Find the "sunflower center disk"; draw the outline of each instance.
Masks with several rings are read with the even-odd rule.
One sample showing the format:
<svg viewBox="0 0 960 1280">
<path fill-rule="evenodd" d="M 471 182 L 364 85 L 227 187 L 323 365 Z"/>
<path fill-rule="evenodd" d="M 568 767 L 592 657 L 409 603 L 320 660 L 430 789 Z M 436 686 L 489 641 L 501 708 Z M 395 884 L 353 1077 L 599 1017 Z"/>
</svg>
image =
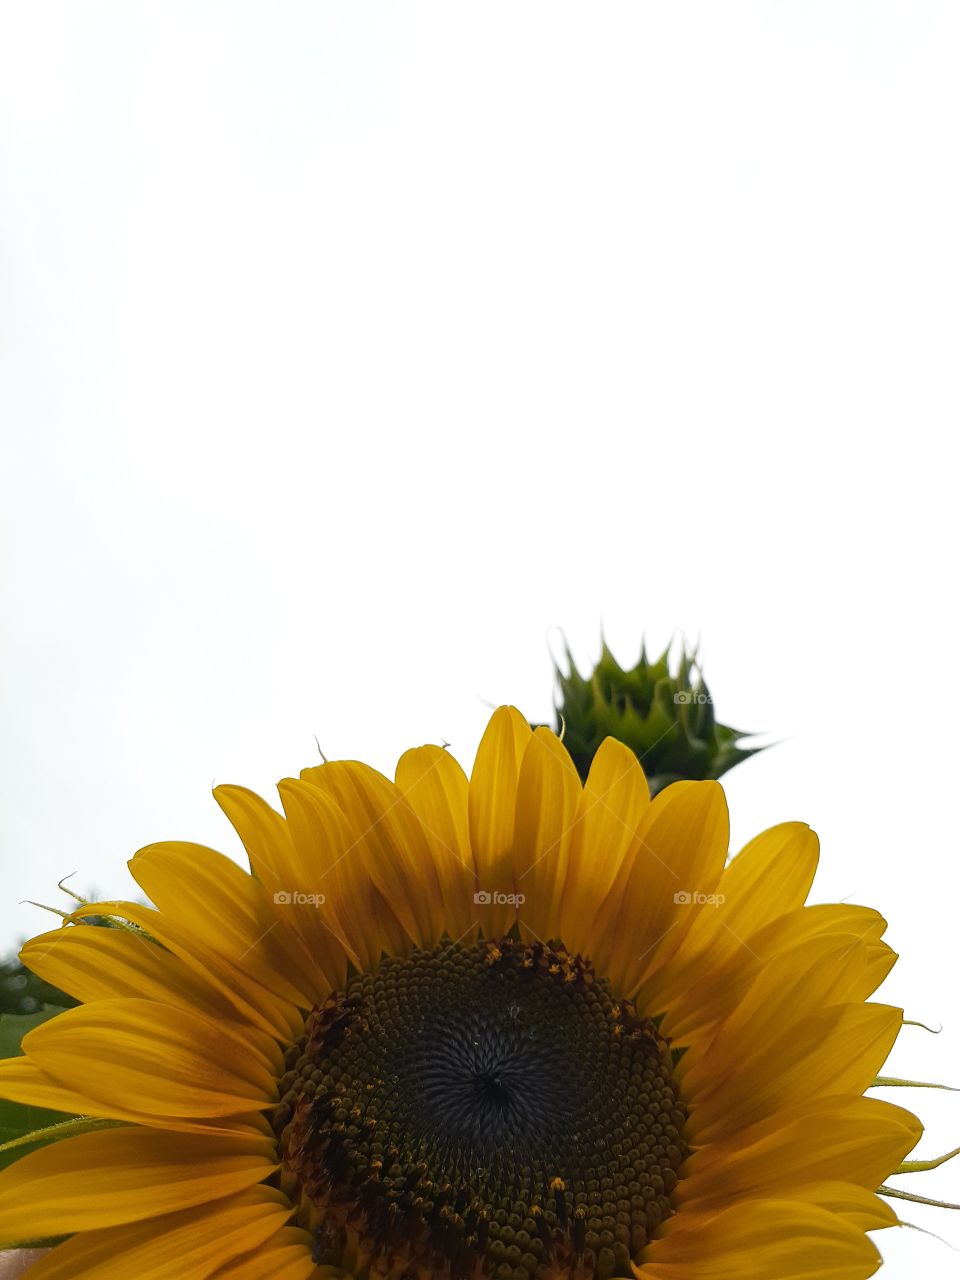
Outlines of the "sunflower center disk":
<svg viewBox="0 0 960 1280">
<path fill-rule="evenodd" d="M 461 1278 L 483 1275 L 502 1280 L 543 1280 L 550 1275 L 627 1276 L 650 1234 L 671 1211 L 670 1197 L 687 1150 L 682 1137 L 686 1114 L 678 1099 L 670 1051 L 651 1020 L 640 1018 L 628 1002 L 616 1001 L 588 963 L 556 947 L 503 941 L 445 945 L 398 960 L 385 959 L 376 975 L 358 975 L 309 1017 L 305 1039 L 291 1049 L 276 1121 L 286 1181 L 293 1182 L 316 1225 L 316 1261 L 338 1265 L 348 1258 L 354 1274 Z"/>
</svg>

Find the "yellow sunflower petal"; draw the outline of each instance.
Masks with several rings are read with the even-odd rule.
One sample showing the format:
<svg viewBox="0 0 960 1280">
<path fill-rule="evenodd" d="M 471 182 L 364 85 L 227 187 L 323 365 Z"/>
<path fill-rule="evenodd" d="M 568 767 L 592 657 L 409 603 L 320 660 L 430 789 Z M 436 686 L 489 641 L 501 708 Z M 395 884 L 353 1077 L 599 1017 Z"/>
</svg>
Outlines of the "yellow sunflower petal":
<svg viewBox="0 0 960 1280">
<path fill-rule="evenodd" d="M 714 1081 L 704 1096 L 693 1098 L 693 1108 L 687 1128 L 690 1138 L 698 1144 L 717 1140 L 762 1119 L 779 1109 L 819 1097 L 847 1093 L 862 1094 L 874 1079 L 893 1046 L 902 1023 L 902 1009 L 876 1004 L 846 1004 L 819 1010 L 788 1029 L 746 1068 L 738 1067 L 732 1074 Z"/>
<path fill-rule="evenodd" d="M 677 782 L 661 792 L 647 807 L 634 841 L 608 895 L 597 913 L 593 960 L 617 989 L 633 994 L 644 975 L 664 962 L 676 947 L 702 907 L 697 903 L 714 892 L 726 857 L 730 823 L 723 791 L 717 782 Z"/>
<path fill-rule="evenodd" d="M 818 1179 L 817 1181 L 791 1191 L 791 1198 L 820 1206 L 842 1217 L 854 1227 L 865 1232 L 897 1225 L 899 1220 L 893 1209 L 872 1190 L 861 1186 L 836 1180 Z"/>
<path fill-rule="evenodd" d="M 859 1096 L 834 1098 L 780 1112 L 697 1152 L 690 1160 L 676 1191 L 678 1203 L 696 1210 L 717 1208 L 746 1198 L 792 1194 L 793 1187 L 821 1180 L 853 1182 L 872 1190 L 882 1183 L 921 1137 L 922 1125 L 909 1111 L 878 1099 Z"/>
<path fill-rule="evenodd" d="M 778 915 L 803 905 L 812 885 L 819 859 L 819 840 L 816 833 L 802 822 L 785 822 L 768 829 L 748 842 L 726 868 L 718 887 L 729 904 L 727 923 L 741 933 L 752 932 Z"/>
<path fill-rule="evenodd" d="M 524 754 L 518 779 L 515 815 L 513 884 L 525 900 L 519 911 L 522 927 L 525 923 L 534 935 L 526 941 L 555 936 L 560 904 L 568 874 L 572 837 L 582 789 L 576 768 L 562 743 L 548 728 L 538 728 L 530 740 Z"/>
<path fill-rule="evenodd" d="M 122 1121 L 135 1125 L 153 1126 L 180 1132 L 199 1132 L 219 1134 L 229 1137 L 237 1133 L 270 1134 L 269 1126 L 264 1116 L 257 1111 L 226 1117 L 166 1117 L 136 1111 L 116 1101 L 99 1099 L 75 1086 L 59 1081 L 26 1057 L 18 1056 L 0 1061 L 0 1097 L 29 1106 L 34 1106 L 75 1115 L 96 1117 Z"/>
<path fill-rule="evenodd" d="M 735 1009 L 774 956 L 830 934 L 843 935 L 866 942 L 865 960 L 862 964 L 843 966 L 837 973 L 835 1001 L 863 999 L 872 994 L 896 960 L 896 954 L 879 940 L 886 924 L 876 911 L 848 905 L 803 906 L 780 916 L 743 940 L 714 967 L 703 956 L 691 964 L 677 958 L 643 987 L 638 997 L 645 1007 L 664 1015 L 662 1030 L 679 1044 L 703 1046 L 715 1029 Z M 673 975 L 666 981 L 659 981 L 665 972 Z"/>
<path fill-rule="evenodd" d="M 224 996 L 175 956 L 144 935 L 126 930 L 69 925 L 37 936 L 23 946 L 20 955 L 23 964 L 46 981 L 85 1003 L 106 998 L 126 997 L 158 1000 L 215 1018 L 235 1016 L 233 1008 Z"/>
<path fill-rule="evenodd" d="M 214 797 L 240 837 L 248 856 L 251 873 L 270 891 L 282 890 L 294 883 L 300 883 L 301 868 L 285 820 L 263 798 L 246 788 L 234 785 L 219 785 L 213 792 Z"/>
<path fill-rule="evenodd" d="M 875 910 L 852 904 L 817 904 L 782 914 L 749 937 L 750 946 L 762 955 L 771 955 L 800 943 L 806 939 L 813 939 L 827 933 L 846 933 L 872 944 L 879 942 L 887 927 L 884 918 Z"/>
<path fill-rule="evenodd" d="M 482 889 L 513 892 L 513 851 L 517 790 L 522 759 L 533 734 L 529 724 L 515 707 L 503 706 L 493 713 L 480 743 L 470 781 L 468 808 L 471 843 Z"/>
<path fill-rule="evenodd" d="M 634 1270 L 638 1280 L 758 1280 L 866 1280 L 878 1270 L 881 1260 L 877 1249 L 862 1232 L 841 1217 L 821 1207 L 787 1199 L 749 1200 L 714 1215 L 679 1214 L 669 1222 L 662 1238 L 650 1244 L 644 1264 Z"/>
<path fill-rule="evenodd" d="M 110 1227 L 179 1210 L 234 1194 L 266 1179 L 275 1167 L 275 1145 L 269 1138 L 238 1134 L 231 1136 L 175 1133 L 137 1128 L 124 1128 L 82 1134 L 32 1152 L 0 1173 L 0 1241 L 8 1245 L 81 1231 Z"/>
<path fill-rule="evenodd" d="M 338 761 L 301 771 L 301 780 L 327 793 L 338 805 L 345 818 L 352 838 L 350 858 L 361 866 L 388 902 L 414 946 L 431 946 L 443 930 L 439 881 L 430 848 L 416 815 L 394 783 L 367 765 L 352 761 Z"/>
<path fill-rule="evenodd" d="M 263 1186 L 239 1194 L 160 1217 L 75 1235 L 31 1267 L 30 1280 L 115 1280 L 167 1280 L 174 1275 L 180 1280 L 207 1280 L 221 1265 L 239 1255 L 262 1246 L 283 1227 L 293 1209 L 279 1192 Z"/>
<path fill-rule="evenodd" d="M 302 859 L 326 867 L 316 882 L 327 899 L 324 909 L 332 907 L 332 919 L 326 928 L 337 938 L 358 968 L 372 972 L 376 970 L 383 952 L 403 955 L 410 947 L 410 937 L 383 891 L 367 870 L 368 855 L 360 850 L 358 837 L 351 830 L 336 800 L 323 789 L 302 780 L 284 779 L 278 787 L 294 842 Z"/>
<path fill-rule="evenodd" d="M 270 991 L 251 975 L 219 953 L 206 945 L 174 917 L 136 903 L 114 901 L 103 903 L 89 903 L 72 913 L 71 919 L 77 921 L 100 916 L 114 916 L 136 926 L 169 950 L 231 1003 L 241 1018 L 286 1042 L 296 1039 L 302 1030 L 303 1020 L 295 1005 Z"/>
<path fill-rule="evenodd" d="M 327 900 L 319 912 L 315 903 L 295 899 L 294 892 L 330 894 L 324 877 L 340 852 L 313 842 L 306 852 L 295 843 L 287 818 L 279 814 L 258 795 L 242 787 L 220 786 L 214 792 L 214 796 L 240 837 L 247 852 L 252 872 L 263 885 L 270 897 L 277 893 L 286 897 L 282 918 L 283 923 L 296 931 L 334 987 L 342 985 L 345 968 L 344 945 L 337 940 L 342 933 L 333 905 Z"/>
<path fill-rule="evenodd" d="M 846 1000 L 848 989 L 862 979 L 867 959 L 866 947 L 862 940 L 845 934 L 828 934 L 808 940 L 770 957 L 757 974 L 756 979 L 736 1008 L 729 1015 L 713 1040 L 701 1052 L 686 1055 L 681 1072 L 685 1088 L 691 1097 L 701 1096 L 757 1061 L 762 1071 L 770 1046 L 789 1036 L 791 1029 L 806 1016 Z"/>
<path fill-rule="evenodd" d="M 476 906 L 473 896 L 479 887 L 469 836 L 468 805 L 469 782 L 459 763 L 445 749 L 435 746 L 426 746 L 409 750 L 399 759 L 396 772 L 396 785 L 419 819 L 426 839 L 431 843 L 440 884 L 440 894 L 444 909 L 444 929 L 451 938 L 463 940 L 471 931 L 476 917 Z"/>
<path fill-rule="evenodd" d="M 729 863 L 716 886 L 716 905 L 696 916 L 670 964 L 647 978 L 641 997 L 655 1008 L 669 1007 L 674 999 L 697 985 L 701 974 L 715 972 L 745 949 L 754 933 L 779 917 L 802 907 L 812 883 L 820 854 L 818 836 L 804 823 L 790 822 L 771 828 L 748 843 Z"/>
<path fill-rule="evenodd" d="M 293 1004 L 309 1008 L 330 991 L 330 980 L 325 981 L 295 932 L 283 926 L 273 902 L 261 885 L 226 856 L 201 845 L 171 842 L 143 847 L 129 863 L 131 874 L 160 912 L 175 917 L 180 925 L 269 990 Z"/>
<path fill-rule="evenodd" d="M 135 1110 L 162 1115 L 190 1117 L 224 1116 L 247 1112 L 276 1102 L 276 1081 L 284 1067 L 277 1045 L 249 1027 L 242 1038 L 219 1023 L 150 1000 L 114 999 L 70 1009 L 27 1033 L 22 1044 L 23 1052 L 56 1080 L 83 1080 L 85 1091 L 106 1104 L 119 1097 Z"/>
<path fill-rule="evenodd" d="M 314 1265 L 311 1254 L 312 1246 L 311 1237 L 307 1232 L 295 1227 L 283 1227 L 262 1246 L 254 1252 L 235 1259 L 216 1271 L 213 1280 L 309 1280 L 331 1280 L 345 1275 L 338 1268 Z"/>
<path fill-rule="evenodd" d="M 74 1086 L 60 1082 L 26 1057 L 19 1056 L 0 1061 L 0 1097 L 27 1106 L 44 1108 L 76 1115 L 95 1116 L 138 1124 L 142 1122 L 142 1114 L 115 1101 L 103 1103 Z"/>
<path fill-rule="evenodd" d="M 610 892 L 618 873 L 634 842 L 643 816 L 650 803 L 647 780 L 634 752 L 614 738 L 606 738 L 595 755 L 579 800 L 578 812 L 573 826 L 569 870 L 560 905 L 557 932 L 571 951 L 591 955 L 595 936 L 594 922 L 597 908 Z"/>
</svg>

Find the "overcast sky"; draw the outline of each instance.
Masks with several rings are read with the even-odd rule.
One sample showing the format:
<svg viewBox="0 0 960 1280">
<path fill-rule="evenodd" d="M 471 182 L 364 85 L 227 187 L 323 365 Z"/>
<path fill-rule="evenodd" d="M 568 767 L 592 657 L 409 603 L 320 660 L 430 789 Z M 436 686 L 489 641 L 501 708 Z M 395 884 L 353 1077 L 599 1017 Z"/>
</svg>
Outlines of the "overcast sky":
<svg viewBox="0 0 960 1280">
<path fill-rule="evenodd" d="M 407 744 L 444 740 L 469 765 L 491 703 L 513 701 L 535 720 L 551 711 L 550 649 L 563 628 L 583 662 L 596 654 L 601 624 L 623 662 L 681 632 L 699 638 L 720 717 L 784 742 L 728 777 L 735 843 L 778 820 L 801 817 L 820 830 L 825 853 L 815 894 L 880 906 L 903 959 L 883 995 L 945 1031 L 938 1039 L 908 1029 L 896 1063 L 905 1073 L 959 1082 L 957 757 L 956 434 L 958 428 L 960 11 L 955 3 L 481 3 L 22 3 L 0 4 L 0 413 L 3 421 L 2 890 L 0 936 L 8 944 L 51 923 L 21 898 L 57 903 L 59 877 L 112 896 L 132 892 L 124 861 L 153 839 L 187 838 L 238 849 L 208 790 L 223 780 L 262 788 L 325 754 L 362 757 L 388 771 Z M 885 1235 L 891 1277 L 952 1276 L 956 1255 L 929 1237 Z M 960 1143 L 960 1100 L 928 1093 L 913 1101 L 934 1121 L 929 1154 Z M 960 1245 L 960 1225 L 921 1211 L 908 1215 Z M 958 1175 L 946 1168 L 919 1188 L 958 1199 Z"/>
</svg>

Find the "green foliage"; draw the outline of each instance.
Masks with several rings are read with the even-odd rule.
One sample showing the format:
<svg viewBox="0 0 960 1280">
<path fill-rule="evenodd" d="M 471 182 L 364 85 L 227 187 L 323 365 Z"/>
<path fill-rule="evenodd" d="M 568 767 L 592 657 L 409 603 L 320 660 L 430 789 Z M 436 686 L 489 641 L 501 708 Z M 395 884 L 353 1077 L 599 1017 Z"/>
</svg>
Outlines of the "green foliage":
<svg viewBox="0 0 960 1280">
<path fill-rule="evenodd" d="M 600 658 L 590 676 L 581 676 L 567 647 L 567 672 L 557 666 L 557 726 L 583 780 L 586 776 L 594 755 L 604 738 L 612 736 L 634 750 L 644 768 L 653 794 L 677 779 L 715 779 L 762 748 L 740 746 L 740 740 L 749 735 L 716 721 L 712 699 L 694 654 L 683 648 L 675 669 L 671 670 L 670 645 L 657 659 L 649 660 L 644 647 L 637 665 L 623 670 L 604 641 Z"/>
<path fill-rule="evenodd" d="M 6 1100 L 0 1098 L 0 1148 L 28 1134 L 73 1119 L 67 1114 Z M 21 1053 L 21 1041 L 29 1031 L 62 1011 L 60 1007 L 48 1006 L 30 1014 L 0 1013 L 0 1058 L 14 1057 Z M 0 1169 L 51 1140 L 50 1136 L 44 1136 L 31 1143 L 0 1149 Z"/>
<path fill-rule="evenodd" d="M 78 1002 L 28 970 L 15 959 L 0 961 L 0 1014 L 32 1015 L 39 1012 L 47 1006 L 71 1007 Z M 0 1056 L 11 1056 L 1 1052 Z"/>
</svg>

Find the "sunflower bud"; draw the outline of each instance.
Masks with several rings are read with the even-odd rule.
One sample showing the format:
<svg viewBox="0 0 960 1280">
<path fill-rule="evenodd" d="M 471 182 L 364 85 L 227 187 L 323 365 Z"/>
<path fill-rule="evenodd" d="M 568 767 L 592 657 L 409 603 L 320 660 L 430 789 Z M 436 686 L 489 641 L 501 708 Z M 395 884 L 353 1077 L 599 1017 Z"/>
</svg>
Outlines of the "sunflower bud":
<svg viewBox="0 0 960 1280">
<path fill-rule="evenodd" d="M 712 697 L 700 671 L 696 653 L 682 648 L 676 670 L 670 670 L 670 645 L 659 658 L 650 661 L 643 646 L 638 664 L 627 671 L 620 666 L 604 641 L 599 661 L 588 678 L 580 674 L 566 646 L 567 672 L 557 663 L 557 727 L 583 781 L 601 741 L 610 735 L 634 750 L 646 772 L 652 794 L 678 779 L 715 779 L 762 748 L 738 745 L 748 734 L 716 721 Z"/>
</svg>

